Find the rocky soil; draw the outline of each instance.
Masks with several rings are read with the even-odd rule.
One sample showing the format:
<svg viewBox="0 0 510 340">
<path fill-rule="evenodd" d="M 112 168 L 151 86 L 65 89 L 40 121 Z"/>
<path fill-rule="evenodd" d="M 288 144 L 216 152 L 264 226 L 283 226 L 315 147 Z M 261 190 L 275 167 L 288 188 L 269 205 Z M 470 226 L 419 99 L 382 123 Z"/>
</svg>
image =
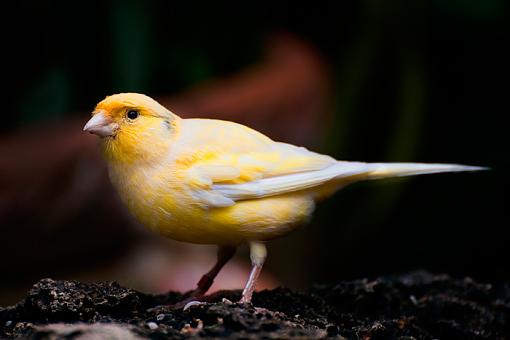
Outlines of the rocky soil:
<svg viewBox="0 0 510 340">
<path fill-rule="evenodd" d="M 373 281 L 361 280 L 342 282 L 335 285 L 318 285 L 305 292 L 298 292 L 283 288 L 255 293 L 252 305 L 247 306 L 229 302 L 238 300 L 240 291 L 223 291 L 210 296 L 207 304 L 193 307 L 185 311 L 167 307 L 185 298 L 182 294 L 172 292 L 162 295 L 145 294 L 120 286 L 114 282 L 87 284 L 74 281 L 58 281 L 44 279 L 35 284 L 24 300 L 14 306 L 0 309 L 0 338 L 64 339 L 108 339 L 218 338 L 292 338 L 403 339 L 510 339 L 510 285 L 480 284 L 468 278 L 454 279 L 446 275 L 433 275 L 423 271 L 400 276 L 382 277 Z"/>
</svg>

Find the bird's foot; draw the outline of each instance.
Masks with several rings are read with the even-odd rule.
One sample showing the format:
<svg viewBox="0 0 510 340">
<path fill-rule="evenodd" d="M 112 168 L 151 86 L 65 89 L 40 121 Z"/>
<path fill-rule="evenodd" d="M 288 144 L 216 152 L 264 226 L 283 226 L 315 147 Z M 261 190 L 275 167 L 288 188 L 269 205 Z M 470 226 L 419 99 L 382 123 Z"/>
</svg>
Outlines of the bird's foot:
<svg viewBox="0 0 510 340">
<path fill-rule="evenodd" d="M 190 301 L 184 305 L 183 310 L 184 311 L 185 311 L 191 308 L 191 307 L 203 305 L 207 305 L 208 303 L 209 302 L 200 301 L 192 300 L 194 301 Z"/>
<path fill-rule="evenodd" d="M 194 306 L 203 305 L 209 304 L 207 303 L 209 302 L 205 301 L 206 297 L 203 295 L 196 295 L 192 294 L 191 296 L 168 307 L 174 310 L 181 309 L 185 311 Z"/>
<path fill-rule="evenodd" d="M 185 300 L 169 305 L 158 305 L 154 307 L 147 309 L 146 311 L 150 313 L 160 314 L 164 314 L 170 312 L 181 309 L 185 311 L 194 306 L 203 305 L 205 305 L 209 303 L 204 301 L 199 301 L 195 299 L 185 299 Z"/>
<path fill-rule="evenodd" d="M 220 301 L 224 304 L 228 305 L 232 305 L 233 303 L 232 301 L 226 298 L 222 298 L 222 301 Z"/>
</svg>

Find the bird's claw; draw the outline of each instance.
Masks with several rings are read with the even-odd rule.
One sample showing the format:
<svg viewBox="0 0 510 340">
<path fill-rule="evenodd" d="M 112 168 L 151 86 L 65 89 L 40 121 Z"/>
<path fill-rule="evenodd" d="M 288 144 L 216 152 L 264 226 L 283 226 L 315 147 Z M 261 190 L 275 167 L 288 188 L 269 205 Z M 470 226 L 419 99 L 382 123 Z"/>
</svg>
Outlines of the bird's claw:
<svg viewBox="0 0 510 340">
<path fill-rule="evenodd" d="M 220 301 L 224 304 L 228 305 L 232 305 L 233 303 L 233 302 L 226 298 L 222 298 L 222 301 Z"/>
<path fill-rule="evenodd" d="M 194 306 L 205 305 L 208 303 L 206 302 L 199 301 L 193 300 L 195 301 L 190 301 L 183 307 L 183 311 L 185 311 L 189 309 Z"/>
</svg>

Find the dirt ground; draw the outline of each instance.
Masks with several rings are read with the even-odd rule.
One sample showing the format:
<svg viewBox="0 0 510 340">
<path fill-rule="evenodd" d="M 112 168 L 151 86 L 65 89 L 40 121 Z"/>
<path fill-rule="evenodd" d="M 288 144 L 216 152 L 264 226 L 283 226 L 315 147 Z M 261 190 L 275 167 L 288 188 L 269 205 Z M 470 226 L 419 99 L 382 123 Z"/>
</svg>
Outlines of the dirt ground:
<svg viewBox="0 0 510 340">
<path fill-rule="evenodd" d="M 348 281 L 333 285 L 317 285 L 304 293 L 281 288 L 254 294 L 253 305 L 245 306 L 230 302 L 239 299 L 240 291 L 222 291 L 209 297 L 210 303 L 193 307 L 186 311 L 162 307 L 183 300 L 182 294 L 172 292 L 162 295 L 145 294 L 120 286 L 114 282 L 87 284 L 74 281 L 58 281 L 44 279 L 35 284 L 24 300 L 13 306 L 0 309 L 0 338 L 71 339 L 108 338 L 112 339 L 167 338 L 189 338 L 198 337 L 221 338 L 296 338 L 399 339 L 510 339 L 510 285 L 480 284 L 469 278 L 454 279 L 446 275 L 433 275 L 423 271 L 400 276 L 382 277 L 372 281 L 364 280 Z"/>
</svg>

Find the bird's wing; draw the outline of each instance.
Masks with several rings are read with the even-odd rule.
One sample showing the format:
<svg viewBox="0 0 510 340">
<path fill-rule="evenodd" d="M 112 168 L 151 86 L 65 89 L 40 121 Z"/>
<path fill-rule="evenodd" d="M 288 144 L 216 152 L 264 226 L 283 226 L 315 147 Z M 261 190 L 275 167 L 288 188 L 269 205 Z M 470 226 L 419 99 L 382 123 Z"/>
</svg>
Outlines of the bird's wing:
<svg viewBox="0 0 510 340">
<path fill-rule="evenodd" d="M 319 186 L 331 180 L 335 180 L 333 188 L 335 190 L 347 184 L 362 180 L 377 179 L 391 177 L 398 177 L 437 173 L 487 170 L 489 168 L 474 166 L 469 166 L 457 164 L 437 164 L 415 163 L 373 163 L 338 161 L 323 168 L 295 173 L 282 174 L 272 177 L 268 177 L 238 184 L 214 184 L 210 187 L 216 195 L 220 195 L 234 201 L 251 199 L 282 194 L 295 191 L 303 190 Z M 317 197 L 321 197 L 321 190 L 315 192 Z"/>
<path fill-rule="evenodd" d="M 203 165 L 193 169 L 195 183 L 200 184 L 194 187 L 193 192 L 197 201 L 206 207 L 225 207 L 233 205 L 238 201 L 256 199 L 309 189 L 320 186 L 329 181 L 335 180 L 333 189 L 361 180 L 447 172 L 474 171 L 484 170 L 487 168 L 454 164 L 393 163 L 374 163 L 334 161 L 328 164 L 327 160 L 312 153 L 308 163 L 294 162 L 287 159 L 265 167 L 260 164 L 256 168 L 252 164 L 257 164 L 256 155 L 242 155 L 246 163 L 246 168 L 243 167 L 243 161 L 236 166 L 226 165 Z M 323 192 L 319 189 L 314 192 L 314 197 L 319 198 Z"/>
<path fill-rule="evenodd" d="M 173 152 L 182 156 L 177 161 L 185 168 L 184 180 L 196 202 L 207 208 L 232 206 L 237 201 L 255 199 L 309 189 L 320 186 L 334 179 L 333 189 L 360 180 L 443 172 L 482 170 L 484 168 L 450 164 L 394 163 L 371 163 L 338 161 L 328 156 L 312 152 L 304 148 L 288 144 L 275 142 L 255 131 L 239 124 L 214 120 L 184 120 L 186 125 L 181 134 L 180 145 L 174 145 Z M 329 192 L 329 188 L 320 187 L 314 192 L 317 198 Z"/>
<path fill-rule="evenodd" d="M 353 175 L 368 170 L 368 165 L 364 163 L 350 162 L 339 162 L 330 157 L 312 152 L 289 144 L 274 142 L 262 151 L 242 153 L 232 153 L 195 162 L 188 170 L 186 182 L 191 184 L 192 193 L 198 201 L 207 207 L 224 207 L 234 205 L 236 201 L 254 199 L 283 194 L 306 189 L 320 185 L 334 178 Z"/>
<path fill-rule="evenodd" d="M 273 196 L 298 191 L 308 189 L 319 186 L 331 180 L 335 179 L 351 177 L 372 171 L 372 167 L 368 163 L 348 162 L 338 162 L 319 170 L 308 171 L 299 173 L 294 173 L 265 178 L 238 184 L 212 184 L 212 191 L 223 196 L 235 201 Z"/>
</svg>

